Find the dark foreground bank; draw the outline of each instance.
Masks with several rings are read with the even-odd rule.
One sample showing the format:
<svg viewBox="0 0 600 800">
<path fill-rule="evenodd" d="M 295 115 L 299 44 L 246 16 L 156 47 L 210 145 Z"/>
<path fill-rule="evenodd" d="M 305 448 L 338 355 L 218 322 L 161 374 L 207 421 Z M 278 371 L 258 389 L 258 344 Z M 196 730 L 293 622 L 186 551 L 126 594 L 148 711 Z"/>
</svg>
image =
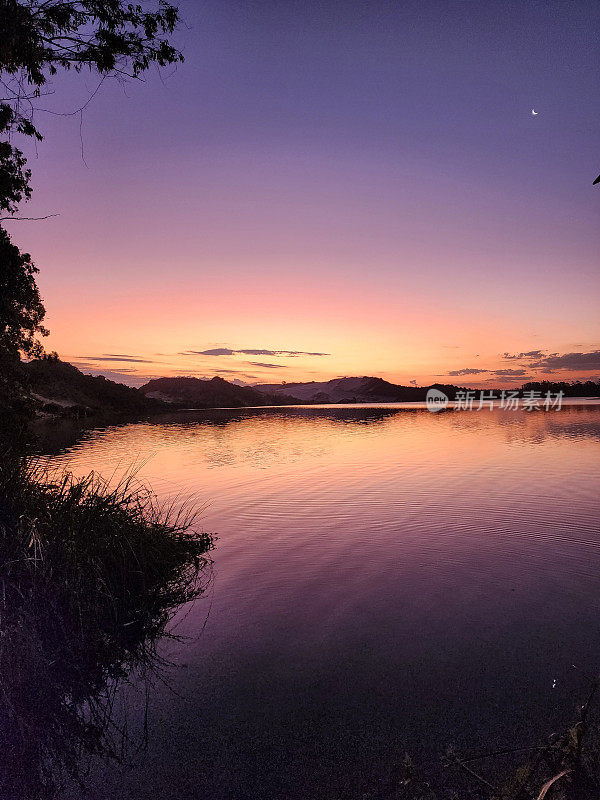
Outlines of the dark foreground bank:
<svg viewBox="0 0 600 800">
<path fill-rule="evenodd" d="M 158 665 L 156 644 L 168 631 L 168 623 L 175 609 L 202 594 L 206 584 L 211 536 L 192 531 L 193 515 L 161 507 L 151 493 L 129 478 L 113 489 L 94 474 L 79 481 L 66 474 L 50 475 L 15 455 L 0 458 L 0 743 L 0 797 L 9 800 L 53 797 L 64 778 L 79 780 L 88 755 L 120 759 L 127 732 L 111 722 L 111 702 L 117 683 L 135 671 L 152 673 Z"/>
</svg>

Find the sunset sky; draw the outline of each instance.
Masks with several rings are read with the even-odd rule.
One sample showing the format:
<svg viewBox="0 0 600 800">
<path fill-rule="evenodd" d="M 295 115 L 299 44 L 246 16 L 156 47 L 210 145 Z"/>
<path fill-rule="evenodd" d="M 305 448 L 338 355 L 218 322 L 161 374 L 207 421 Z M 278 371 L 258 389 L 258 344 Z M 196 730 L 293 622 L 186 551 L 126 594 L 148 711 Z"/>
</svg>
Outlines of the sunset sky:
<svg viewBox="0 0 600 800">
<path fill-rule="evenodd" d="M 187 59 L 183 65 L 124 84 L 87 75 L 54 80 L 53 95 L 39 99 L 39 106 L 54 112 L 75 112 L 99 88 L 81 115 L 60 116 L 40 111 L 36 119 L 46 138 L 32 158 L 34 197 L 22 212 L 28 216 L 59 214 L 44 221 L 11 223 L 10 234 L 36 261 L 51 334 L 45 345 L 84 370 L 136 385 L 158 375 L 220 376 L 252 383 L 327 379 L 343 375 L 378 375 L 395 382 L 519 385 L 530 377 L 566 379 L 600 377 L 600 187 L 591 184 L 600 171 L 598 30 L 600 11 L 598 2 L 396 1 L 351 2 L 188 0 L 179 3 L 183 20 L 175 39 Z"/>
</svg>

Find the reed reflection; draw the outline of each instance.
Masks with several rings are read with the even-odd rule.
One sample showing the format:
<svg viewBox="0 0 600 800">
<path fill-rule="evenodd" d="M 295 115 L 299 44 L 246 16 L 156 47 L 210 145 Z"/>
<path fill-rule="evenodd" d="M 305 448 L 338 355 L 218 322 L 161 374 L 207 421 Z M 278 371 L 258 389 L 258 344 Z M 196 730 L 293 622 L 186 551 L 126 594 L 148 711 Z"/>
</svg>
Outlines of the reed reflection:
<svg viewBox="0 0 600 800">
<path fill-rule="evenodd" d="M 17 459 L 0 460 L 0 742 L 0 796 L 5 800 L 30 800 L 54 797 L 65 778 L 83 783 L 87 755 L 122 761 L 128 749 L 127 721 L 114 715 L 118 686 L 135 674 L 147 680 L 165 668 L 157 646 L 169 632 L 169 622 L 178 608 L 202 595 L 210 580 L 211 536 L 193 532 L 194 515 L 159 505 L 152 494 L 130 478 L 111 487 L 93 475 L 79 481 L 65 474 L 48 474 Z"/>
</svg>

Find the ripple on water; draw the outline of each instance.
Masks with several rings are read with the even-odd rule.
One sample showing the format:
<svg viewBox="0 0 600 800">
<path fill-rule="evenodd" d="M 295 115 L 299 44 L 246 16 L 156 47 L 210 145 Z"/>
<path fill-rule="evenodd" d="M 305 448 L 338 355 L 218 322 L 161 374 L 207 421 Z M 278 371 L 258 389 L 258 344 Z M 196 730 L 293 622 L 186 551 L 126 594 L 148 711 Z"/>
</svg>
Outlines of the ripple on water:
<svg viewBox="0 0 600 800">
<path fill-rule="evenodd" d="M 386 763 L 407 745 L 426 749 L 432 743 L 469 742 L 483 732 L 501 742 L 543 731 L 571 709 L 575 698 L 564 689 L 573 660 L 597 673 L 600 648 L 600 501 L 597 489 L 600 460 L 600 408 L 580 405 L 557 413 L 444 413 L 365 408 L 218 412 L 181 423 L 128 425 L 89 432 L 77 442 L 47 458 L 51 464 L 81 473 L 121 474 L 137 461 L 139 474 L 162 497 L 192 497 L 204 505 L 202 526 L 218 532 L 212 605 L 206 628 L 206 607 L 185 617 L 180 632 L 203 636 L 177 653 L 188 669 L 174 680 L 185 701 L 177 703 L 167 691 L 156 700 L 168 724 L 155 734 L 151 764 L 118 778 L 133 799 L 154 792 L 193 798 L 198 785 L 185 783 L 187 764 L 194 763 L 204 795 L 214 798 L 244 797 L 260 771 L 261 799 L 309 796 L 312 779 L 321 791 L 339 776 L 358 785 L 374 764 Z M 559 688 L 550 692 L 551 681 L 559 676 Z"/>
</svg>

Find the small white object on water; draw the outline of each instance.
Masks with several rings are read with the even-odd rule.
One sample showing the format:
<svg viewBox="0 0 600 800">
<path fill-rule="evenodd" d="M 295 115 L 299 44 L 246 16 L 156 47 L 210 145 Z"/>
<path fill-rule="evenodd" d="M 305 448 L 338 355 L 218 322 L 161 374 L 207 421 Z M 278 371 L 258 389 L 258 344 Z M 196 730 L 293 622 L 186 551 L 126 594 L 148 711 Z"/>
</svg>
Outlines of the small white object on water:
<svg viewBox="0 0 600 800">
<path fill-rule="evenodd" d="M 556 688 L 557 683 L 557 679 L 556 678 L 553 680 L 552 687 L 553 689 Z"/>
</svg>

